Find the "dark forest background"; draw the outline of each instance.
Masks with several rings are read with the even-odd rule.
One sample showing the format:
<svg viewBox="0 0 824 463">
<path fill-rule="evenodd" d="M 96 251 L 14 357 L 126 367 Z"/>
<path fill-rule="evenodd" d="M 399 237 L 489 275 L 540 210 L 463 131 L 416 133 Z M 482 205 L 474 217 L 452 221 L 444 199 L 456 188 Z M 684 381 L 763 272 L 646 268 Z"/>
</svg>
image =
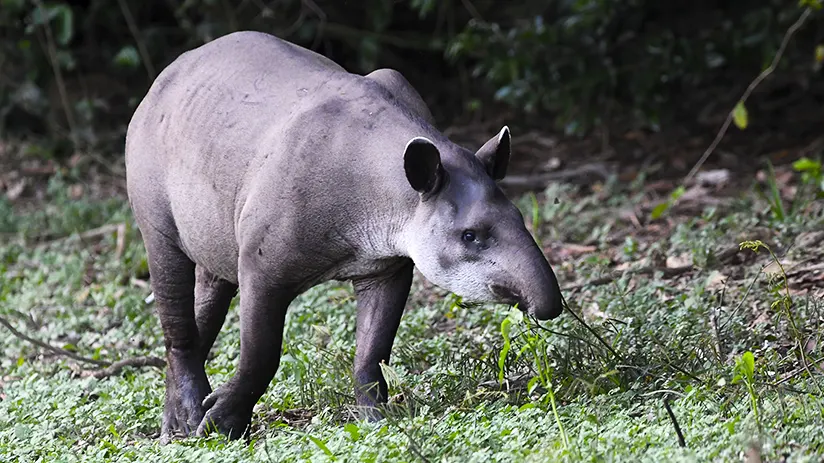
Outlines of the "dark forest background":
<svg viewBox="0 0 824 463">
<path fill-rule="evenodd" d="M 62 1 L 0 0 L 0 139 L 24 140 L 27 155 L 59 160 L 79 151 L 94 151 L 106 156 L 121 156 L 125 130 L 131 114 L 157 74 L 181 53 L 234 30 L 251 29 L 272 33 L 326 55 L 352 72 L 365 73 L 384 66 L 400 69 L 430 105 L 441 129 L 454 128 L 451 135 L 481 142 L 506 122 L 515 134 L 534 133 L 554 141 L 540 145 L 548 158 L 562 143 L 592 143 L 572 145 L 579 159 L 613 150 L 628 162 L 638 156 L 638 146 L 661 155 L 683 171 L 696 161 L 750 81 L 772 61 L 787 30 L 808 7 L 814 11 L 790 41 L 776 71 L 756 90 L 748 104 L 748 130 L 732 130 L 726 140 L 736 163 L 791 147 L 810 147 L 824 131 L 824 24 L 819 1 L 743 0 L 555 0 L 539 1 L 441 0 L 106 0 Z M 539 153 L 530 163 L 544 162 Z"/>
</svg>

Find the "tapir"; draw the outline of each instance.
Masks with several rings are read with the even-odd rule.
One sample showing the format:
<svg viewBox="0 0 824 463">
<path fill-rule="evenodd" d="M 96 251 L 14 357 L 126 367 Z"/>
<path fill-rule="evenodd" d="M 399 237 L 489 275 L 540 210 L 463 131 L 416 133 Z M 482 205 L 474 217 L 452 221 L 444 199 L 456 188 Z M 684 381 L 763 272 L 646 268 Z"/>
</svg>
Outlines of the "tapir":
<svg viewBox="0 0 824 463">
<path fill-rule="evenodd" d="M 383 68 L 365 75 L 348 72 L 328 58 L 266 33 L 243 31 L 227 34 L 181 54 L 160 73 L 136 109 L 127 129 L 125 148 L 128 199 L 146 249 L 155 307 L 164 336 L 167 363 L 165 401 L 161 424 L 161 441 L 218 431 L 233 440 L 246 434 L 254 408 L 278 369 L 287 308 L 296 296 L 317 284 L 331 280 L 351 282 L 357 301 L 354 376 L 356 408 L 374 411 L 364 417 L 377 420 L 388 393 L 379 363 L 387 362 L 410 290 L 415 266 L 428 281 L 469 301 L 515 305 L 540 320 L 555 318 L 562 312 L 561 293 L 555 274 L 524 223 L 523 216 L 496 183 L 506 175 L 512 140 L 506 125 L 474 153 L 452 142 L 436 128 L 432 114 L 418 93 L 398 71 Z M 235 375 L 213 391 L 205 372 L 206 358 L 225 320 L 231 300 L 239 293 L 240 353 Z"/>
</svg>

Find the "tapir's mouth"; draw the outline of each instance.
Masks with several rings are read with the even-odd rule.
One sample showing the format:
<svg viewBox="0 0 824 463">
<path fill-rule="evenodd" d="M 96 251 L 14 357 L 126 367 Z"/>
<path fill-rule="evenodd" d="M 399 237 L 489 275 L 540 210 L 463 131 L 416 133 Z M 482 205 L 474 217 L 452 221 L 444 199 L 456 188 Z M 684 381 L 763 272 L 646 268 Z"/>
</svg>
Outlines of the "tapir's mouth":
<svg viewBox="0 0 824 463">
<path fill-rule="evenodd" d="M 525 311 L 526 307 L 522 297 L 518 293 L 503 286 L 495 284 L 490 284 L 489 289 L 498 302 L 513 305 L 518 304 L 520 310 Z"/>
</svg>

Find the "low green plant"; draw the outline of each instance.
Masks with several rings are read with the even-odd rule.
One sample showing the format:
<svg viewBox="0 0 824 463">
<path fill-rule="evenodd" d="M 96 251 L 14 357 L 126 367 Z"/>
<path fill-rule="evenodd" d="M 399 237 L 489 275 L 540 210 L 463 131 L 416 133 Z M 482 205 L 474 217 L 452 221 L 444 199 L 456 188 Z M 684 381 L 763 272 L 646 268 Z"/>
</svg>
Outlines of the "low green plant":
<svg viewBox="0 0 824 463">
<path fill-rule="evenodd" d="M 550 357 L 546 336 L 534 328 L 521 331 L 520 336 L 523 344 L 516 354 L 516 360 L 527 353 L 534 368 L 534 376 L 527 382 L 527 393 L 531 395 L 539 385 L 546 391 L 545 399 L 549 401 L 554 418 L 562 438 L 564 448 L 570 448 L 569 440 L 558 412 L 554 386 L 553 387 L 554 362 Z M 504 346 L 498 359 L 499 373 L 498 378 L 501 383 L 504 379 L 504 369 L 506 358 L 511 348 L 511 340 L 510 335 L 512 324 L 528 323 L 527 319 L 521 311 L 515 307 L 510 310 L 509 314 L 501 323 L 501 333 L 504 340 Z"/>
<path fill-rule="evenodd" d="M 802 366 L 811 377 L 813 374 L 809 367 L 810 360 L 806 351 L 805 346 L 806 342 L 800 324 L 793 312 L 793 300 L 790 290 L 788 278 L 785 268 L 779 259 L 768 245 L 759 240 L 753 240 L 740 243 L 740 249 L 749 249 L 757 253 L 761 248 L 766 249 L 769 254 L 771 259 L 779 269 L 779 272 L 773 273 L 778 280 L 778 284 L 772 286 L 771 292 L 774 298 L 770 305 L 771 309 L 783 315 L 787 322 L 790 329 L 790 334 L 793 340 L 793 348 Z M 821 387 L 816 386 L 820 393 L 824 393 Z"/>
<path fill-rule="evenodd" d="M 655 220 L 659 218 L 665 214 L 678 200 L 686 191 L 685 186 L 681 185 L 670 193 L 666 201 L 660 203 L 653 208 L 650 215 L 651 219 Z"/>
<path fill-rule="evenodd" d="M 750 406 L 754 416 L 757 426 L 761 431 L 761 422 L 759 418 L 758 397 L 755 387 L 755 362 L 753 352 L 747 351 L 740 356 L 736 360 L 734 371 L 734 376 L 732 382 L 734 384 L 741 382 L 745 384 L 750 400 Z"/>
<path fill-rule="evenodd" d="M 782 196 L 781 189 L 778 184 L 775 171 L 771 162 L 767 161 L 767 174 L 766 179 L 767 191 L 759 190 L 759 194 L 767 202 L 771 216 L 777 222 L 788 222 L 798 217 L 801 211 L 809 205 L 813 200 L 824 198 L 824 175 L 822 175 L 822 166 L 820 161 L 802 157 L 792 164 L 793 169 L 800 174 L 800 182 L 793 195 L 789 200 L 789 208 L 785 206 L 785 200 Z"/>
<path fill-rule="evenodd" d="M 768 188 L 767 192 L 761 192 L 762 197 L 766 200 L 773 218 L 779 222 L 784 222 L 787 218 L 793 214 L 788 214 L 788 213 L 784 205 L 784 201 L 782 197 L 780 188 L 777 183 L 775 171 L 771 163 L 768 159 L 767 164 L 768 170 L 766 182 L 767 181 Z"/>
<path fill-rule="evenodd" d="M 794 170 L 801 173 L 802 187 L 810 187 L 814 190 L 815 197 L 819 199 L 824 198 L 824 170 L 822 170 L 822 164 L 820 160 L 816 160 L 806 157 L 802 157 L 794 162 L 792 165 Z"/>
</svg>

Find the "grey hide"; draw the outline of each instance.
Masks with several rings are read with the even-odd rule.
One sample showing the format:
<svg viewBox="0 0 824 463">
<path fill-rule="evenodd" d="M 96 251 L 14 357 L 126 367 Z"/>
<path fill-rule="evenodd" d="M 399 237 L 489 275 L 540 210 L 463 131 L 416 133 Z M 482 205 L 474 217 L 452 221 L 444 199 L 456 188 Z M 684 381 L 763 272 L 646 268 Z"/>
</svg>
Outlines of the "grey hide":
<svg viewBox="0 0 824 463">
<path fill-rule="evenodd" d="M 548 262 L 525 227 L 521 214 L 494 183 L 505 175 L 510 153 L 510 133 L 506 126 L 475 153 L 452 143 L 433 126 L 433 118 L 419 95 L 399 73 L 385 68 L 364 76 L 349 73 L 323 56 L 261 32 L 236 32 L 182 54 L 160 74 L 136 110 L 128 128 L 126 143 L 127 186 L 130 203 L 147 250 L 155 304 L 164 335 L 168 365 L 160 441 L 216 430 L 233 438 L 241 437 L 249 425 L 253 407 L 269 385 L 279 365 L 285 314 L 292 299 L 315 284 L 330 280 L 351 280 L 358 300 L 354 373 L 357 404 L 369 419 L 380 419 L 379 406 L 387 401 L 387 387 L 378 363 L 387 361 L 411 285 L 413 264 L 432 282 L 469 300 L 514 304 L 541 320 L 561 314 L 560 288 Z M 239 288 L 240 356 L 235 375 L 213 392 L 204 369 L 205 360 Z"/>
</svg>

